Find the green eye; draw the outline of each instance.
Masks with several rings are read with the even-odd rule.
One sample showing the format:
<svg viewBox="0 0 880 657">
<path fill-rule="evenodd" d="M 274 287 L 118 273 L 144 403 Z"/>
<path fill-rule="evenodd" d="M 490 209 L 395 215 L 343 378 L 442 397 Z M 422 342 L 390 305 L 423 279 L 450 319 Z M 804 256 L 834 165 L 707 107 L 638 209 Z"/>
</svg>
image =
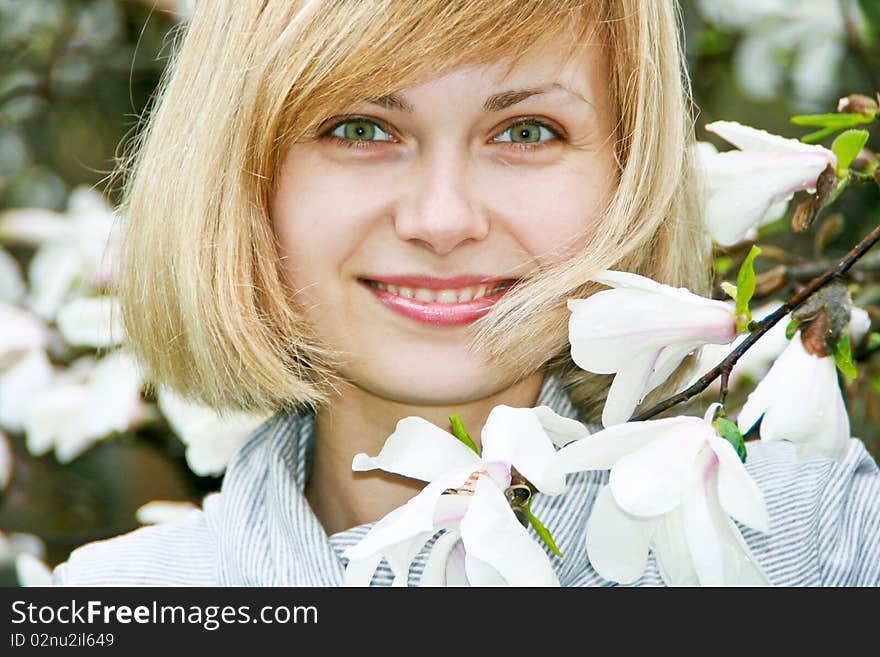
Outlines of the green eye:
<svg viewBox="0 0 880 657">
<path fill-rule="evenodd" d="M 375 123 L 371 121 L 363 119 L 355 119 L 342 122 L 335 127 L 329 134 L 346 140 L 355 141 L 391 141 L 391 137 L 385 132 Z"/>
<path fill-rule="evenodd" d="M 556 138 L 556 134 L 544 124 L 534 121 L 522 121 L 514 124 L 509 127 L 496 138 L 499 141 L 503 141 L 522 144 L 534 144 L 539 143 L 548 139 L 552 140 Z"/>
</svg>

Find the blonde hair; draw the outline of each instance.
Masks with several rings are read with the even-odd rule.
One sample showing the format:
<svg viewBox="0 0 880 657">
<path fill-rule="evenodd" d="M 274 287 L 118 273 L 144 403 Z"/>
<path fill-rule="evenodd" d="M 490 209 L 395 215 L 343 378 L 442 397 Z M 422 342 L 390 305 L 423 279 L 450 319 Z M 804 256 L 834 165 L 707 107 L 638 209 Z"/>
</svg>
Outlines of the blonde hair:
<svg viewBox="0 0 880 657">
<path fill-rule="evenodd" d="M 511 69 L 537 47 L 535 36 L 573 30 L 581 43 L 598 35 L 607 45 L 612 104 L 617 109 L 614 151 L 620 167 L 618 189 L 602 215 L 591 224 L 582 254 L 534 273 L 473 326 L 473 348 L 524 376 L 545 366 L 558 375 L 587 420 L 609 379 L 581 372 L 568 357 L 566 299 L 593 291 L 585 282 L 600 269 L 616 267 L 701 292 L 707 288 L 707 243 L 697 218 L 688 148 L 693 136 L 674 5 L 670 0 L 358 0 L 215 0 L 199 3 L 190 24 L 180 33 L 144 130 L 133 142 L 119 170 L 127 175 L 123 192 L 123 269 L 118 286 L 128 343 L 153 381 L 220 409 L 275 410 L 330 401 L 340 355 L 326 348 L 296 305 L 295 291 L 286 284 L 268 210 L 284 150 L 342 108 L 411 86 L 459 66 L 509 60 Z"/>
</svg>

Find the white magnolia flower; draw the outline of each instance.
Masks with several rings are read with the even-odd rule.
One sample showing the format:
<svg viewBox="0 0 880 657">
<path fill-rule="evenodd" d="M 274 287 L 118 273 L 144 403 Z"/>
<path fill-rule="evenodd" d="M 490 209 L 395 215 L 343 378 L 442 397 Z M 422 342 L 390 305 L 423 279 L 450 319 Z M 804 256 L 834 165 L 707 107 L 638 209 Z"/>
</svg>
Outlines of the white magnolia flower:
<svg viewBox="0 0 880 657">
<path fill-rule="evenodd" d="M 0 368 L 8 365 L 33 350 L 45 347 L 49 338 L 49 332 L 42 320 L 30 312 L 18 306 L 0 301 L 0 357 Z"/>
<path fill-rule="evenodd" d="M 5 534 L 0 530 L 0 566 L 6 566 L 14 563 L 19 556 L 23 554 L 29 554 L 41 559 L 45 558 L 46 554 L 45 544 L 38 536 L 29 533 L 13 532 Z"/>
<path fill-rule="evenodd" d="M 601 418 L 605 427 L 628 420 L 646 394 L 667 380 L 688 354 L 706 343 L 730 343 L 736 336 L 734 311 L 726 303 L 697 296 L 683 288 L 674 288 L 635 274 L 616 271 L 606 271 L 592 279 L 615 289 L 601 291 L 584 300 L 569 300 L 568 306 L 572 313 L 569 322 L 569 336 L 572 360 L 585 371 L 601 374 L 615 374 Z"/>
<path fill-rule="evenodd" d="M 99 360 L 89 357 L 80 358 L 71 368 L 53 371 L 50 379 L 28 400 L 23 400 L 21 410 L 14 416 L 26 433 L 28 450 L 35 455 L 41 455 L 54 448 L 56 456 L 63 464 L 71 461 L 99 440 L 117 432 L 127 431 L 146 418 L 146 406 L 140 395 L 143 377 L 133 358 L 123 350 L 117 350 Z M 23 385 L 25 381 L 34 390 L 34 383 L 23 374 L 14 381 Z M 23 398 L 19 391 L 13 390 L 13 396 Z"/>
<path fill-rule="evenodd" d="M 345 577 L 348 585 L 366 585 L 384 556 L 395 575 L 395 585 L 406 585 L 411 562 L 426 543 L 441 530 L 445 530 L 433 546 L 420 582 L 422 586 L 469 585 L 558 586 L 558 580 L 545 552 L 518 521 L 504 493 L 511 484 L 511 471 L 513 467 L 543 494 L 557 495 L 565 489 L 565 475 L 545 472 L 555 453 L 554 444 L 561 444 L 587 436 L 589 432 L 581 423 L 556 415 L 549 407 L 513 408 L 503 405 L 493 408 L 481 432 L 482 456 L 478 455 L 452 435 L 420 417 L 403 418 L 376 457 L 356 454 L 352 466 L 355 471 L 379 469 L 430 483 L 416 496 L 378 522 L 360 543 L 348 549 L 344 555 L 350 560 Z"/>
<path fill-rule="evenodd" d="M 653 550 L 662 576 L 667 585 L 765 585 L 769 583 L 730 516 L 759 531 L 768 532 L 769 520 L 761 491 L 744 467 L 732 445 L 717 435 L 715 429 L 703 418 L 677 417 L 657 420 L 628 423 L 611 427 L 559 450 L 552 468 L 566 472 L 611 469 L 609 485 L 600 491 L 587 524 L 587 549 L 590 562 L 598 573 L 606 579 L 624 584 L 636 581 L 645 570 L 649 550 Z M 714 404 L 707 416 L 715 411 Z"/>
<path fill-rule="evenodd" d="M 186 446 L 186 458 L 191 471 L 201 476 L 222 474 L 229 460 L 245 438 L 268 419 L 268 415 L 239 412 L 220 413 L 204 405 L 185 399 L 166 388 L 160 388 L 158 396 L 158 406 L 174 431 Z"/>
<path fill-rule="evenodd" d="M 12 476 L 14 465 L 14 454 L 8 438 L 1 430 L 0 433 L 0 493 L 8 486 Z"/>
<path fill-rule="evenodd" d="M 14 303 L 20 301 L 24 296 L 26 289 L 19 266 L 15 259 L 4 249 L 0 246 L 0 302 Z"/>
<path fill-rule="evenodd" d="M 60 307 L 56 319 L 59 330 L 67 343 L 74 346 L 105 348 L 120 344 L 124 337 L 119 304 L 116 298 L 105 296 L 103 297 L 82 297 L 71 300 Z"/>
<path fill-rule="evenodd" d="M 29 267 L 30 292 L 27 297 L 27 305 L 44 319 L 52 320 L 62 302 L 69 296 L 76 282 L 96 288 L 104 288 L 112 277 L 117 255 L 118 236 L 115 228 L 116 216 L 107 201 L 98 193 L 82 186 L 72 192 L 69 199 L 67 215 L 36 208 L 11 209 L 0 214 L 0 241 L 9 241 L 38 247 Z"/>
<path fill-rule="evenodd" d="M 805 351 L 798 330 L 782 354 L 773 365 L 767 375 L 750 395 L 740 411 L 737 421 L 740 429 L 744 434 L 761 419 L 760 436 L 763 441 L 787 440 L 793 443 L 801 456 L 820 454 L 833 458 L 842 458 L 846 451 L 850 436 L 850 425 L 846 407 L 838 381 L 836 366 L 833 357 L 817 357 Z"/>
<path fill-rule="evenodd" d="M 789 200 L 797 190 L 815 190 L 819 177 L 829 165 L 836 168 L 837 160 L 833 152 L 821 146 L 805 144 L 793 139 L 788 139 L 730 121 L 717 121 L 706 126 L 707 131 L 713 132 L 740 149 L 718 153 L 711 145 L 700 145 L 696 150 L 696 157 L 703 179 L 706 202 L 704 222 L 713 239 L 722 246 L 729 246 L 743 240 L 749 231 L 767 219 L 779 216 L 781 205 Z"/>
<path fill-rule="evenodd" d="M 136 520 L 143 525 L 168 523 L 177 521 L 187 516 L 198 507 L 191 502 L 182 501 L 154 500 L 143 505 L 136 510 Z"/>
<path fill-rule="evenodd" d="M 47 564 L 37 557 L 29 553 L 24 553 L 15 558 L 15 563 L 17 576 L 20 586 L 25 587 L 47 587 L 52 586 L 52 573 Z"/>
<path fill-rule="evenodd" d="M 804 104 L 817 105 L 835 96 L 838 84 L 838 70 L 846 52 L 847 29 L 839 0 L 801 0 L 795 3 L 784 0 L 700 0 L 699 5 L 702 14 L 710 20 L 727 28 L 743 32 L 734 59 L 734 71 L 738 82 L 749 95 L 758 100 L 771 100 L 778 97 L 789 69 L 795 97 Z M 847 0 L 850 18 L 859 30 L 864 22 L 857 3 Z"/>
</svg>

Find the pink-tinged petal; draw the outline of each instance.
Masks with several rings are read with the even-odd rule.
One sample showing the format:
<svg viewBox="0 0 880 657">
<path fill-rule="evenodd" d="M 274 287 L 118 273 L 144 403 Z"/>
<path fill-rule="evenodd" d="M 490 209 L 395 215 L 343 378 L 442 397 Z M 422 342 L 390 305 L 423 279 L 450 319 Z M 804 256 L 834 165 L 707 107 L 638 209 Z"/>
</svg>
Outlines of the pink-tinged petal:
<svg viewBox="0 0 880 657">
<path fill-rule="evenodd" d="M 465 570 L 469 587 L 504 587 L 509 585 L 501 574 L 491 565 L 479 559 L 468 553 L 465 553 Z"/>
<path fill-rule="evenodd" d="M 363 453 L 356 454 L 351 467 L 355 471 L 365 471 L 377 469 L 424 481 L 431 481 L 441 474 L 466 466 L 476 467 L 481 459 L 470 449 L 451 434 L 422 418 L 413 416 L 399 420 L 395 430 L 388 438 L 377 456 L 372 458 Z"/>
<path fill-rule="evenodd" d="M 741 241 L 749 229 L 759 224 L 768 215 L 770 208 L 788 199 L 796 191 L 814 189 L 818 178 L 828 164 L 823 156 L 779 153 L 760 154 L 738 151 L 732 151 L 701 159 L 699 164 L 706 177 L 707 185 L 707 196 L 704 222 L 713 239 L 722 246 L 727 246 Z"/>
<path fill-rule="evenodd" d="M 0 375 L 0 425 L 11 431 L 23 431 L 24 411 L 27 404 L 40 397 L 44 388 L 48 387 L 53 377 L 52 367 L 45 352 L 41 349 L 34 349 L 18 360 Z"/>
<path fill-rule="evenodd" d="M 18 263 L 6 250 L 0 247 L 0 302 L 14 303 L 20 301 L 25 294 L 26 288 Z"/>
<path fill-rule="evenodd" d="M 14 454 L 8 439 L 4 433 L 0 430 L 0 492 L 6 489 L 11 479 L 14 467 Z"/>
<path fill-rule="evenodd" d="M 527 532 L 515 517 L 502 491 L 488 477 L 480 477 L 469 509 L 459 526 L 467 555 L 485 562 L 497 571 L 509 586 L 559 586 L 559 582 L 546 554 L 538 544 Z M 471 571 L 468 567 L 468 576 L 472 586 Z"/>
<path fill-rule="evenodd" d="M 186 446 L 186 459 L 191 470 L 199 476 L 218 475 L 224 471 L 229 460 L 245 438 L 270 417 L 266 414 L 256 414 L 241 412 L 229 412 L 219 413 L 214 409 L 179 396 L 163 386 L 158 393 L 158 407 L 174 432 Z"/>
<path fill-rule="evenodd" d="M 659 351 L 652 352 L 646 351 L 641 353 L 633 355 L 629 363 L 622 367 L 616 375 L 609 389 L 601 418 L 605 428 L 628 421 L 636 407 L 643 399 L 647 391 L 647 384 L 659 355 Z"/>
<path fill-rule="evenodd" d="M 51 243 L 39 249 L 31 261 L 29 267 L 30 293 L 27 298 L 27 306 L 45 320 L 53 320 L 59 307 L 67 295 L 75 279 L 81 275 L 82 262 L 79 254 L 67 245 Z"/>
<path fill-rule="evenodd" d="M 669 512 L 680 504 L 689 479 L 692 475 L 697 454 L 704 445 L 712 429 L 704 421 L 699 420 L 683 425 L 681 430 L 674 433 L 666 432 L 637 451 L 621 458 L 612 469 L 609 484 L 618 505 L 627 513 L 642 517 L 653 517 Z"/>
<path fill-rule="evenodd" d="M 419 583 L 419 587 L 447 587 L 447 576 L 448 564 L 453 550 L 460 539 L 460 532 L 454 529 L 450 529 L 440 536 L 433 545 L 427 558 Z"/>
<path fill-rule="evenodd" d="M 383 552 L 388 547 L 425 532 L 435 532 L 434 516 L 436 507 L 440 498 L 447 489 L 460 487 L 473 472 L 468 466 L 438 477 L 402 507 L 396 509 L 379 521 L 359 543 L 348 548 L 343 555 L 347 558 L 357 560 L 363 559 L 377 552 Z"/>
<path fill-rule="evenodd" d="M 61 214 L 53 211 L 35 208 L 17 208 L 0 213 L 0 241 L 32 246 L 37 246 L 50 241 L 66 241 L 73 238 L 75 230 L 71 222 Z"/>
<path fill-rule="evenodd" d="M 716 471 L 711 470 L 705 479 L 695 482 L 682 506 L 682 511 L 686 537 L 701 586 L 760 586 L 770 584 L 735 525 L 723 510 L 717 496 Z M 701 459 L 703 466 L 708 465 L 712 450 L 706 450 Z"/>
<path fill-rule="evenodd" d="M 615 425 L 564 447 L 558 451 L 553 463 L 554 467 L 565 473 L 589 470 L 601 470 L 613 468 L 620 459 L 641 449 L 662 436 L 676 436 L 691 429 L 701 419 L 688 417 L 675 417 Z"/>
<path fill-rule="evenodd" d="M 31 313 L 17 306 L 0 301 L 0 325 L 2 329 L 0 333 L 0 366 L 7 364 L 9 360 L 18 358 L 28 351 L 44 348 L 48 342 L 49 333 L 44 323 L 37 317 Z"/>
<path fill-rule="evenodd" d="M 61 306 L 57 314 L 57 325 L 66 342 L 71 345 L 104 348 L 120 344 L 124 338 L 124 334 L 119 305 L 114 297 L 106 297 L 77 298 Z"/>
<path fill-rule="evenodd" d="M 715 121 L 705 126 L 706 130 L 721 137 L 741 150 L 765 153 L 785 152 L 799 154 L 805 154 L 824 158 L 827 164 L 831 164 L 836 167 L 836 157 L 832 151 L 821 146 L 817 145 L 806 144 L 796 139 L 782 137 L 732 121 Z"/>
<path fill-rule="evenodd" d="M 711 436 L 708 441 L 719 462 L 717 471 L 718 499 L 724 511 L 746 526 L 765 533 L 769 531 L 769 518 L 763 495 L 753 478 L 749 474 L 733 447 L 728 441 L 716 436 Z"/>
<path fill-rule="evenodd" d="M 684 586 L 693 587 L 700 584 L 688 544 L 684 524 L 682 510 L 680 506 L 664 516 L 659 520 L 652 539 L 652 545 L 659 571 L 663 580 L 666 585 L 680 587 Z"/>
<path fill-rule="evenodd" d="M 559 494 L 565 490 L 565 477 L 562 473 L 548 471 L 547 467 L 557 454 L 554 445 L 545 432 L 538 418 L 532 408 L 514 408 L 504 405 L 498 405 L 491 410 L 481 433 L 483 460 L 487 462 L 499 462 L 515 468 L 542 492 L 551 495 Z"/>
<path fill-rule="evenodd" d="M 548 406 L 538 406 L 532 410 L 546 433 L 556 447 L 562 447 L 572 442 L 589 436 L 590 432 L 583 423 L 573 419 L 559 415 Z"/>
<path fill-rule="evenodd" d="M 655 519 L 637 518 L 626 513 L 617 506 L 609 486 L 605 486 L 600 490 L 591 512 L 586 529 L 586 543 L 587 553 L 591 564 L 597 573 L 607 580 L 624 584 L 628 584 L 637 580 L 645 570 L 650 542 L 657 523 Z"/>
</svg>

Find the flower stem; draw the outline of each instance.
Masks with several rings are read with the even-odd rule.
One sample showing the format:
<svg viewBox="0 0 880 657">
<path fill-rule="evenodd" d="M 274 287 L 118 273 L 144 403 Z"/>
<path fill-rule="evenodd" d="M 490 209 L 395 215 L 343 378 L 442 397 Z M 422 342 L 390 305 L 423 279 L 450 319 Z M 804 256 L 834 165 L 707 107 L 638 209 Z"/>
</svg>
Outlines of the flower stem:
<svg viewBox="0 0 880 657">
<path fill-rule="evenodd" d="M 802 304 L 818 290 L 827 285 L 845 273 L 880 240 L 880 225 L 878 225 L 834 266 L 830 268 L 788 299 L 782 306 L 761 321 L 756 323 L 754 329 L 743 342 L 720 363 L 683 391 L 658 403 L 647 410 L 633 417 L 631 421 L 642 421 L 659 414 L 680 403 L 688 401 L 705 390 L 714 380 L 723 375 L 722 383 L 726 383 L 729 374 L 738 359 L 783 317 Z M 726 393 L 724 385 L 721 390 Z"/>
</svg>

